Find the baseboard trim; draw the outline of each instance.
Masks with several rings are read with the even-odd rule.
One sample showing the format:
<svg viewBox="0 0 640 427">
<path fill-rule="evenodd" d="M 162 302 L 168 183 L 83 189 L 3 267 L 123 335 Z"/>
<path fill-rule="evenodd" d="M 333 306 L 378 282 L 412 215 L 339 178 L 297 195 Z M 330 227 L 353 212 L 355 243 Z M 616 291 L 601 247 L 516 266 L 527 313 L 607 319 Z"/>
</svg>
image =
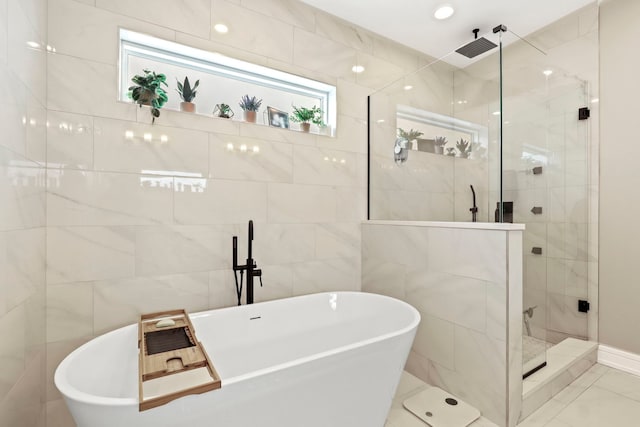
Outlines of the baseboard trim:
<svg viewBox="0 0 640 427">
<path fill-rule="evenodd" d="M 612 347 L 600 344 L 598 348 L 598 363 L 626 372 L 640 376 L 640 355 L 628 352 Z"/>
</svg>

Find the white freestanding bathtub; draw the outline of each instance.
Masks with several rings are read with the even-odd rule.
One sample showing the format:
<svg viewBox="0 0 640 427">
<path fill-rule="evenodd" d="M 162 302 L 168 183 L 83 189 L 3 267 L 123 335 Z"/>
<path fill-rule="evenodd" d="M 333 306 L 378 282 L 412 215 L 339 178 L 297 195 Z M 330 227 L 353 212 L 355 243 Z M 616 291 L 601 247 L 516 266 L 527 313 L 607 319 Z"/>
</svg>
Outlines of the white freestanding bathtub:
<svg viewBox="0 0 640 427">
<path fill-rule="evenodd" d="M 256 427 L 383 427 L 420 319 L 419 313 L 406 303 L 380 295 L 352 292 L 318 294 L 191 314 L 197 337 L 203 344 L 222 380 L 222 389 L 181 398 L 159 407 L 139 413 L 137 376 L 138 366 L 137 325 L 127 326 L 94 339 L 72 352 L 58 367 L 55 374 L 55 384 L 62 393 L 78 427 L 180 427 L 185 426 Z"/>
</svg>

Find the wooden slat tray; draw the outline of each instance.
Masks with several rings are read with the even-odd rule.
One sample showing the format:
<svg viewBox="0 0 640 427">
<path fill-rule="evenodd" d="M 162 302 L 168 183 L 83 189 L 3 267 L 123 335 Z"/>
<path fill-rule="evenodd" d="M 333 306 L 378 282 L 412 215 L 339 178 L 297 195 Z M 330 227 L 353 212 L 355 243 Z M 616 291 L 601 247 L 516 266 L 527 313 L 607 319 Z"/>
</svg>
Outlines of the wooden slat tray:
<svg viewBox="0 0 640 427">
<path fill-rule="evenodd" d="M 141 315 L 139 326 L 139 410 L 144 411 L 167 403 L 178 398 L 192 394 L 197 394 L 221 388 L 221 380 L 202 345 L 196 338 L 195 330 L 185 310 L 171 310 Z M 164 321 L 171 320 L 173 324 L 166 326 L 156 326 L 160 320 Z"/>
</svg>

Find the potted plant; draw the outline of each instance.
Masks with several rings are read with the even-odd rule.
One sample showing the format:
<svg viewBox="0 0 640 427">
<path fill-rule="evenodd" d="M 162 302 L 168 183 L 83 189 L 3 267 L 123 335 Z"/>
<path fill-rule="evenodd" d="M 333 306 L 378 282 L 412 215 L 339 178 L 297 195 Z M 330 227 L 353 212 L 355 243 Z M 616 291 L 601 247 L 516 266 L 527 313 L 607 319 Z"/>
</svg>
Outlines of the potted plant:
<svg viewBox="0 0 640 427">
<path fill-rule="evenodd" d="M 410 131 L 406 131 L 401 128 L 397 128 L 397 133 L 398 137 L 406 139 L 411 145 L 412 148 L 413 146 L 413 142 L 418 140 L 416 139 L 423 135 L 423 133 L 417 130 L 410 129 Z"/>
<path fill-rule="evenodd" d="M 184 101 L 180 103 L 180 111 L 194 113 L 195 111 L 195 104 L 192 102 L 196 95 L 199 84 L 199 80 L 196 81 L 193 87 L 191 87 L 188 77 L 185 77 L 184 84 L 177 80 L 177 91 L 182 99 Z"/>
<path fill-rule="evenodd" d="M 262 99 L 258 100 L 255 96 L 250 98 L 247 94 L 241 98 L 240 106 L 244 112 L 245 121 L 252 123 L 256 123 L 256 114 L 262 102 Z"/>
<path fill-rule="evenodd" d="M 301 127 L 304 132 L 310 132 L 310 124 L 313 123 L 320 127 L 324 127 L 323 116 L 323 112 L 320 108 L 315 106 L 315 105 L 311 108 L 299 107 L 299 108 L 293 105 L 293 112 L 290 116 L 290 119 L 295 122 L 301 123 Z"/>
<path fill-rule="evenodd" d="M 447 143 L 447 141 L 446 137 L 435 137 L 435 143 L 434 141 L 435 149 L 435 153 L 438 154 L 444 154 L 444 147 Z"/>
<path fill-rule="evenodd" d="M 141 106 L 146 105 L 151 106 L 151 113 L 153 117 L 152 124 L 160 114 L 160 109 L 168 101 L 168 96 L 162 85 L 167 86 L 166 81 L 166 76 L 163 74 L 157 74 L 147 69 L 143 69 L 144 75 L 135 75 L 131 80 L 135 85 L 129 86 L 128 97 Z"/>
<path fill-rule="evenodd" d="M 469 157 L 471 153 L 471 149 L 470 142 L 461 138 L 456 144 L 456 146 L 460 153 L 460 157 L 463 158 L 469 158 Z"/>
<path fill-rule="evenodd" d="M 214 107 L 213 114 L 216 115 L 217 113 L 217 117 L 223 118 L 227 118 L 228 119 L 234 116 L 234 112 L 233 111 L 228 104 L 220 103 L 222 104 L 216 104 L 215 109 Z"/>
</svg>

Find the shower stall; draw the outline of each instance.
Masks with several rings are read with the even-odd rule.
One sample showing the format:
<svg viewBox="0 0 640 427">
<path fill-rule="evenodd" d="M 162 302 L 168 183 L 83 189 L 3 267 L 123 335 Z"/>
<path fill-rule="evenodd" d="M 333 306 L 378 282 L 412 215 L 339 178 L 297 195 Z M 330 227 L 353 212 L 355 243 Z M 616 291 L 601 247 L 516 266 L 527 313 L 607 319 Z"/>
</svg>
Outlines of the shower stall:
<svg viewBox="0 0 640 427">
<path fill-rule="evenodd" d="M 594 322 L 589 320 L 597 303 L 597 256 L 594 252 L 594 198 L 590 164 L 593 130 L 593 83 L 575 73 L 549 40 L 549 34 L 543 30 L 523 40 L 504 24 L 470 35 L 470 43 L 385 86 L 369 96 L 369 161 L 368 216 L 372 220 L 470 222 L 512 222 L 525 224 L 523 243 L 523 313 L 522 317 L 523 377 L 527 376 L 546 366 L 547 349 L 567 338 L 593 339 L 598 331 L 590 330 Z"/>
</svg>

